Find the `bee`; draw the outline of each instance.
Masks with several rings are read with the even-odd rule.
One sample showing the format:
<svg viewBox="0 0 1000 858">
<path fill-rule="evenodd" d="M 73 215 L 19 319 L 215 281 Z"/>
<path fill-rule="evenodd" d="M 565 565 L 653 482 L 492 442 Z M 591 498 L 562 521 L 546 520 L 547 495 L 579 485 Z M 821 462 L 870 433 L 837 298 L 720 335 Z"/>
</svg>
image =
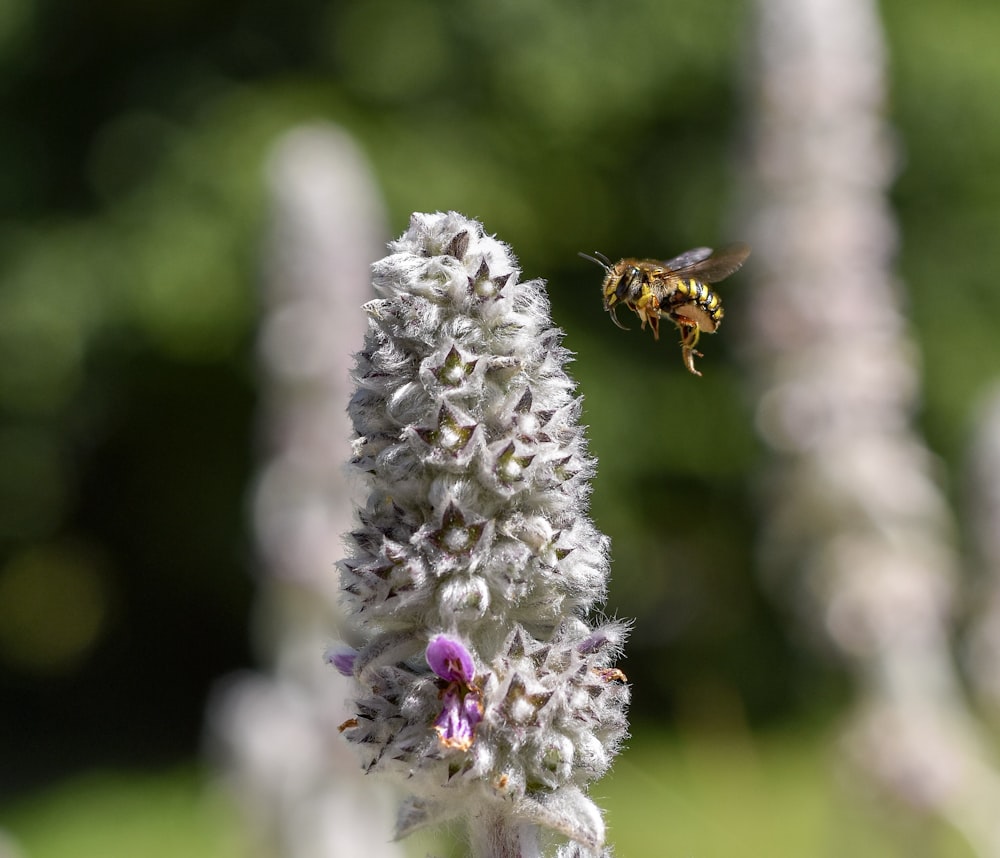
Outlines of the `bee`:
<svg viewBox="0 0 1000 858">
<path fill-rule="evenodd" d="M 666 318 L 673 322 L 680 332 L 683 363 L 692 374 L 701 375 L 694 365 L 694 357 L 703 357 L 696 347 L 702 332 L 715 333 L 724 315 L 720 297 L 707 285 L 721 281 L 739 269 L 750 254 L 750 246 L 741 242 L 729 245 L 717 252 L 707 247 L 694 248 L 666 261 L 646 259 L 624 258 L 613 264 L 601 253 L 578 255 L 601 266 L 605 271 L 602 292 L 604 308 L 618 327 L 628 330 L 618 319 L 616 313 L 619 305 L 624 305 L 640 318 L 642 330 L 649 324 L 655 339 L 659 339 L 659 319 Z"/>
</svg>

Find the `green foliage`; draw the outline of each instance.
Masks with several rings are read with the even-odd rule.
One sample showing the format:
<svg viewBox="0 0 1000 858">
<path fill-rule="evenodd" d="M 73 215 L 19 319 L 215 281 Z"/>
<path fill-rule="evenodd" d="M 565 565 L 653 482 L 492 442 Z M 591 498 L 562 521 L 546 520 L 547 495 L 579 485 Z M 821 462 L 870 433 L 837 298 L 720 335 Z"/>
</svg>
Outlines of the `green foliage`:
<svg viewBox="0 0 1000 858">
<path fill-rule="evenodd" d="M 68 781 L 37 798 L 4 809 L 3 824 L 32 858 L 121 858 L 141 855 L 145 858 L 233 858 L 246 852 L 237 831 L 235 814 L 219 793 L 202 783 L 193 771 L 178 771 L 156 775 L 94 774 Z"/>
<path fill-rule="evenodd" d="M 595 788 L 606 812 L 611 841 L 619 858 L 690 855 L 705 858 L 741 858 L 758 855 L 779 858 L 824 855 L 850 855 L 854 858 L 893 858 L 901 854 L 932 854 L 941 858 L 971 858 L 971 852 L 953 833 L 931 826 L 909 828 L 886 807 L 872 806 L 848 777 L 834 778 L 828 765 L 833 739 L 825 732 L 813 730 L 754 735 L 731 723 L 714 732 L 668 734 L 641 727 L 611 774 Z M 246 833 L 238 831 L 234 811 L 219 792 L 187 770 L 156 775 L 105 774 L 76 779 L 41 795 L 0 810 L 0 823 L 17 839 L 31 858 L 174 858 L 228 858 L 246 853 Z M 419 858 L 431 854 L 457 858 L 466 851 L 437 833 L 419 833 L 405 843 L 409 855 Z M 892 842 L 883 828 L 887 822 L 901 840 Z"/>
<path fill-rule="evenodd" d="M 636 666 L 660 712 L 672 712 L 688 675 L 711 670 L 743 696 L 754 718 L 794 713 L 805 693 L 787 687 L 793 651 L 756 587 L 753 565 L 754 504 L 746 486 L 757 462 L 754 431 L 731 344 L 747 295 L 739 275 L 719 288 L 730 312 L 719 336 L 703 338 L 702 380 L 685 373 L 674 343 L 616 330 L 600 310 L 598 269 L 576 258 L 576 251 L 668 256 L 689 247 L 741 238 L 722 226 L 739 178 L 742 73 L 750 5 L 736 0 L 585 2 L 378 0 L 368 3 L 244 0 L 139 4 L 14 1 L 0 7 L 0 378 L 0 506 L 14 511 L 0 523 L 0 580 L 40 547 L 57 557 L 67 544 L 100 558 L 97 614 L 111 618 L 87 651 L 104 678 L 145 671 L 140 655 L 125 658 L 135 605 L 158 602 L 133 582 L 161 582 L 175 564 L 178 596 L 161 604 L 204 606 L 209 580 L 236 593 L 247 555 L 236 518 L 250 477 L 249 383 L 262 229 L 266 223 L 263 173 L 270 144 L 295 123 L 324 118 L 348 127 L 367 150 L 385 193 L 396 235 L 414 210 L 459 209 L 511 241 L 528 275 L 547 277 L 556 321 L 567 331 L 599 466 L 594 516 L 615 543 L 612 603 L 621 616 L 638 616 Z M 1000 58 L 992 43 L 1000 15 L 992 0 L 964 0 L 944 10 L 931 0 L 888 0 L 883 5 L 891 48 L 892 117 L 905 158 L 895 198 L 902 225 L 901 265 L 926 366 L 926 424 L 934 446 L 954 462 L 960 457 L 971 402 L 1000 368 L 997 214 L 1000 209 Z M 218 640 L 242 639 L 241 595 L 208 601 Z M 1 690 L 49 706 L 32 677 Z M 199 701 L 204 686 L 170 689 Z M 202 392 L 186 399 L 167 379 Z M 126 505 L 120 501 L 121 480 L 133 476 Z M 95 699 L 108 689 L 87 680 Z"/>
<path fill-rule="evenodd" d="M 969 429 L 970 406 L 986 386 L 996 381 L 1000 367 L 997 322 L 1000 317 L 1000 295 L 996 273 L 1000 268 L 1000 245 L 996 240 L 1000 195 L 1000 103 L 989 95 L 1000 79 L 1000 57 L 992 46 L 1000 21 L 1000 7 L 982 0 L 968 0 L 948 7 L 947 13 L 930 0 L 915 3 L 890 0 L 883 5 L 891 52 L 892 119 L 898 132 L 902 169 L 895 195 L 902 233 L 900 266 L 912 304 L 913 318 L 924 354 L 926 406 L 925 421 L 933 443 L 953 462 L 960 460 Z"/>
<path fill-rule="evenodd" d="M 854 858 L 888 858 L 902 854 L 931 854 L 944 858 L 971 858 L 972 853 L 952 832 L 931 826 L 906 829 L 887 807 L 872 806 L 849 777 L 834 778 L 829 763 L 833 750 L 830 738 L 810 731 L 751 736 L 730 724 L 715 732 L 704 732 L 705 718 L 700 716 L 700 730 L 673 736 L 651 733 L 625 753 L 604 784 L 610 837 L 620 858 L 647 856 L 699 856 L 703 858 L 738 858 L 757 855 L 778 858 L 823 855 L 850 855 Z M 899 823 L 896 842 L 885 834 Z M 712 711 L 725 710 L 716 702 Z"/>
</svg>

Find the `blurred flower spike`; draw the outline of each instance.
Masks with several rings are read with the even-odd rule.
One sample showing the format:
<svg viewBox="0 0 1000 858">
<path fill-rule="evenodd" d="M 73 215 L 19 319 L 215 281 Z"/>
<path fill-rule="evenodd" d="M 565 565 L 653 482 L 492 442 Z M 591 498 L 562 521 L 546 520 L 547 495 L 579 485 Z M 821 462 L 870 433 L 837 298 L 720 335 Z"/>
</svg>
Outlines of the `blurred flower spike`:
<svg viewBox="0 0 1000 858">
<path fill-rule="evenodd" d="M 557 835 L 556 856 L 605 856 L 603 819 L 585 789 L 606 771 L 627 732 L 628 684 L 614 665 L 622 651 L 628 625 L 617 621 L 589 622 L 602 609 L 609 572 L 609 543 L 588 518 L 590 481 L 595 469 L 579 419 L 582 404 L 564 367 L 570 358 L 552 321 L 542 281 L 520 282 L 517 262 L 507 246 L 458 213 L 414 214 L 408 230 L 372 268 L 377 298 L 364 305 L 369 328 L 353 374 L 356 389 L 347 408 L 355 430 L 352 464 L 369 492 L 348 540 L 348 556 L 340 564 L 342 595 L 361 645 L 326 654 L 334 668 L 355 678 L 354 716 L 342 725 L 345 738 L 356 746 L 366 772 L 392 776 L 411 792 L 397 818 L 397 838 L 432 823 L 465 819 L 474 856 L 541 856 L 544 831 Z"/>
<path fill-rule="evenodd" d="M 469 750 L 474 739 L 476 725 L 483 719 L 483 707 L 481 691 L 472 683 L 475 676 L 472 656 L 459 640 L 444 635 L 437 635 L 429 643 L 426 652 L 426 659 L 431 668 L 440 678 L 448 683 L 440 694 L 444 709 L 434 723 L 442 746 L 459 750 Z"/>
</svg>

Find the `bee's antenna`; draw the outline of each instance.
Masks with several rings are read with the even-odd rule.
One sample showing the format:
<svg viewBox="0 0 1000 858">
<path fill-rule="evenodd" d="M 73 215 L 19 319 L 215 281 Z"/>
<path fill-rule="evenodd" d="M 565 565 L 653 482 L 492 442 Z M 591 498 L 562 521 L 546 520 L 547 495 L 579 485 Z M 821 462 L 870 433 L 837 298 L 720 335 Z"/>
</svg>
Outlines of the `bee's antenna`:
<svg viewBox="0 0 1000 858">
<path fill-rule="evenodd" d="M 593 262 L 599 265 L 607 271 L 610 269 L 611 263 L 609 259 L 603 254 L 596 251 L 594 256 L 579 251 L 578 256 L 585 259 Z"/>
</svg>

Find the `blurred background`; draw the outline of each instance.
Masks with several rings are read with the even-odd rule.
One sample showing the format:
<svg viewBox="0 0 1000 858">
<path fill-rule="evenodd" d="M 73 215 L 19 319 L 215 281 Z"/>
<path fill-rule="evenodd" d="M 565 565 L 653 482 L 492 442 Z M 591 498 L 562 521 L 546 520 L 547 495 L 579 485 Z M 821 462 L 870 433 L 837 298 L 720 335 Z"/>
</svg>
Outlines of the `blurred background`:
<svg viewBox="0 0 1000 858">
<path fill-rule="evenodd" d="M 4 0 L 0 13 L 0 819 L 14 856 L 239 855 L 243 824 L 212 774 L 226 764 L 206 755 L 206 704 L 227 675 L 264 666 L 269 650 L 250 619 L 259 611 L 261 570 L 250 500 L 261 455 L 262 374 L 257 346 L 275 210 L 267 169 L 282 136 L 304 124 L 333 123 L 354 140 L 384 206 L 383 238 L 402 233 L 412 211 L 460 210 L 513 246 L 526 276 L 547 279 L 556 323 L 565 330 L 599 468 L 592 502 L 597 526 L 612 537 L 614 566 L 607 612 L 637 619 L 624 668 L 634 685 L 633 740 L 612 775 L 594 789 L 621 855 L 984 855 L 955 834 L 945 812 L 901 814 L 841 772 L 841 728 L 866 691 L 856 654 L 822 640 L 766 566 L 767 484 L 776 446 L 761 427 L 760 396 L 770 388 L 766 336 L 753 325 L 756 297 L 781 272 L 753 226 L 764 181 L 754 176 L 763 98 L 757 73 L 766 0 L 552 0 L 372 0 L 365 2 Z M 874 10 L 870 35 L 888 51 L 871 69 L 888 96 L 871 111 L 885 122 L 897 262 L 885 270 L 916 387 L 900 411 L 946 506 L 946 550 L 954 558 L 946 613 L 957 686 L 976 683 L 959 668 L 971 609 L 988 601 L 989 581 L 971 523 L 987 503 L 967 489 L 973 453 L 990 441 L 977 422 L 999 371 L 1000 227 L 1000 6 L 990 0 L 887 0 Z M 576 252 L 668 257 L 695 245 L 755 242 L 747 268 L 718 288 L 729 312 L 719 335 L 702 339 L 701 380 L 686 373 L 672 338 L 614 329 L 600 307 L 600 271 Z M 808 300 L 821 316 L 837 279 Z M 851 305 L 862 330 L 873 309 L 863 298 Z M 803 224 L 818 246 L 828 243 L 823 224 Z M 319 574 L 335 576 L 336 538 Z M 836 260 L 838 276 L 851 276 L 849 249 Z M 827 3 L 832 33 L 842 7 Z M 821 86 L 802 109 L 828 98 Z"/>
</svg>

